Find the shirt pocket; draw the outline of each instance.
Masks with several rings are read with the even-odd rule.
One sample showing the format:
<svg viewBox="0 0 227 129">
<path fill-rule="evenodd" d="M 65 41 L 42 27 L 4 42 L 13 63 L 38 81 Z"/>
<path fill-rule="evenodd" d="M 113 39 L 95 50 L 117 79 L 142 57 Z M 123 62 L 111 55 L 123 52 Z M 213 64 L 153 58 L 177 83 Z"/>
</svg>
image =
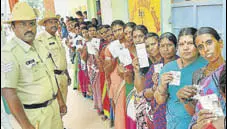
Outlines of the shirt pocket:
<svg viewBox="0 0 227 129">
<path fill-rule="evenodd" d="M 45 72 L 44 67 L 44 65 L 40 62 L 36 61 L 30 64 L 24 64 L 26 65 L 22 66 L 22 70 L 23 80 L 26 82 L 34 82 L 39 80 L 45 77 L 46 70 Z"/>
<path fill-rule="evenodd" d="M 46 74 L 45 65 L 43 63 L 39 62 L 37 62 L 37 64 L 32 67 L 33 77 L 33 81 L 38 81 L 42 79 L 43 78 L 47 77 Z"/>
<path fill-rule="evenodd" d="M 52 57 L 56 57 L 57 55 L 58 52 L 59 54 L 59 48 L 57 43 L 55 42 L 50 42 L 48 46 L 49 52 L 51 52 L 52 56 Z"/>
</svg>

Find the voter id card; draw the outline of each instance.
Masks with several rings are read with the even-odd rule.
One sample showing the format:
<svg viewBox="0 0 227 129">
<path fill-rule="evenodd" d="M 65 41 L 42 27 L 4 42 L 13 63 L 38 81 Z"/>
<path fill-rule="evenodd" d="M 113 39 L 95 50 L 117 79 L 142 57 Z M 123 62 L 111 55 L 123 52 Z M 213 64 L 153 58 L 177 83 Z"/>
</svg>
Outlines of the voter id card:
<svg viewBox="0 0 227 129">
<path fill-rule="evenodd" d="M 139 60 L 140 69 L 141 68 L 149 67 L 149 63 L 148 56 L 146 50 L 145 43 L 141 43 L 143 44 L 137 44 L 136 47 L 137 56 Z"/>
<path fill-rule="evenodd" d="M 172 73 L 173 79 L 169 84 L 170 85 L 180 86 L 181 74 L 181 72 L 179 71 L 170 71 L 171 75 Z"/>
<path fill-rule="evenodd" d="M 199 101 L 202 106 L 203 109 L 206 109 L 212 111 L 216 116 L 221 117 L 219 116 L 224 116 L 223 110 L 222 109 L 221 104 L 219 100 L 217 95 L 215 94 L 209 94 L 211 95 L 201 96 L 199 99 Z"/>
<path fill-rule="evenodd" d="M 155 73 L 159 73 L 159 75 L 163 67 L 163 66 L 162 62 L 161 64 L 158 64 L 154 65 L 154 71 Z"/>
</svg>

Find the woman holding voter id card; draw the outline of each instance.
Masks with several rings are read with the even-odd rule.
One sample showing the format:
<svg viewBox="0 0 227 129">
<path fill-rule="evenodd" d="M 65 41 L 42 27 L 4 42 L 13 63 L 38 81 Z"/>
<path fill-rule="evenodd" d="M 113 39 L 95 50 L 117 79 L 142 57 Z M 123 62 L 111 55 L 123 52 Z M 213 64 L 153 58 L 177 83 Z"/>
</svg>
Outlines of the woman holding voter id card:
<svg viewBox="0 0 227 129">
<path fill-rule="evenodd" d="M 179 58 L 176 54 L 176 47 L 177 41 L 175 35 L 169 32 L 168 32 L 161 34 L 160 39 L 157 34 L 153 33 L 148 33 L 146 37 L 146 47 L 149 57 L 152 61 L 153 64 L 150 67 L 148 72 L 145 77 L 146 77 L 146 81 L 145 84 L 146 88 L 144 91 L 144 96 L 147 100 L 148 101 L 147 108 L 151 110 L 146 111 L 148 115 L 149 120 L 148 124 L 150 128 L 150 122 L 152 122 L 153 124 L 153 128 L 156 129 L 166 129 L 166 104 L 159 105 L 154 98 L 154 92 L 155 92 L 158 85 L 159 75 L 159 74 L 161 70 L 164 65 Z"/>
<path fill-rule="evenodd" d="M 88 77 L 87 62 L 87 46 L 86 46 L 88 39 L 89 41 L 88 28 L 86 27 L 82 27 L 81 30 L 82 35 L 84 39 L 80 41 L 77 42 L 81 44 L 76 48 L 78 48 L 79 56 L 80 61 L 78 61 L 79 63 L 79 73 L 78 71 L 79 75 L 79 82 L 83 96 L 86 97 L 88 97 L 86 96 L 91 94 L 93 93 L 88 93 L 88 88 L 90 84 L 89 75 Z"/>
<path fill-rule="evenodd" d="M 136 114 L 135 110 L 136 110 L 134 105 L 134 101 L 135 97 L 134 98 L 135 92 L 134 86 L 133 69 L 132 64 L 125 66 L 124 77 L 124 79 L 126 83 L 125 85 L 126 89 L 126 129 L 137 129 L 136 123 L 137 125 L 136 118 Z M 135 46 L 133 42 L 133 38 L 132 33 L 136 25 L 134 22 L 129 22 L 125 25 L 124 30 L 125 38 L 126 40 L 125 45 L 125 49 L 129 50 L 128 51 L 128 57 L 126 58 L 130 58 L 133 59 L 135 56 Z"/>
<path fill-rule="evenodd" d="M 136 57 L 137 58 L 133 59 L 133 64 L 135 76 L 134 84 L 136 89 L 135 98 L 134 105 L 135 103 L 136 111 L 137 129 L 149 129 L 146 121 L 147 117 L 146 116 L 146 100 L 143 95 L 143 91 L 145 88 L 145 84 L 144 86 L 145 81 L 145 77 L 144 76 L 148 70 L 150 65 L 148 61 L 145 45 L 145 37 L 148 32 L 147 28 L 146 27 L 142 25 L 137 25 L 139 26 L 136 26 L 133 32 L 133 40 L 136 47 Z M 142 67 L 143 66 L 145 67 Z"/>
<path fill-rule="evenodd" d="M 114 36 L 111 29 L 108 29 L 108 30 L 105 35 L 105 38 L 108 43 L 104 52 L 105 55 L 104 68 L 107 84 L 107 86 L 105 85 L 106 92 L 106 96 L 107 96 L 109 100 L 109 104 L 107 106 L 109 106 L 109 113 L 110 123 L 110 127 L 113 127 L 114 125 L 114 117 L 112 101 L 110 97 L 109 98 L 110 94 L 110 89 L 111 85 L 115 83 L 119 83 L 118 80 L 119 79 L 120 81 L 120 77 L 116 75 L 118 74 L 115 72 L 113 72 L 116 66 L 115 67 L 116 62 L 114 58 L 112 57 L 111 53 L 110 53 L 108 48 L 111 42 L 114 41 Z M 105 112 L 105 107 L 104 109 L 104 114 Z M 106 103 L 104 104 L 106 107 Z M 114 79 L 117 78 L 117 80 Z"/>
<path fill-rule="evenodd" d="M 222 55 L 223 42 L 216 30 L 210 27 L 201 27 L 197 32 L 194 37 L 196 44 L 197 47 L 202 57 L 203 57 L 210 63 L 204 67 L 194 73 L 194 75 L 193 80 L 194 84 L 199 85 L 198 87 L 200 90 L 199 95 L 195 98 L 199 101 L 198 102 L 196 106 L 196 112 L 194 117 L 190 126 L 190 128 L 195 129 L 207 129 L 212 127 L 212 129 L 224 129 L 224 121 L 226 114 L 226 103 L 223 98 L 223 97 L 220 92 L 220 88 L 219 83 L 218 85 L 220 75 L 223 70 L 225 65 L 225 61 Z"/>
<path fill-rule="evenodd" d="M 167 103 L 166 106 L 166 111 L 167 129 L 187 129 L 190 123 L 192 117 L 189 109 L 189 113 L 187 108 L 191 105 L 178 99 L 177 94 L 178 91 L 183 88 L 189 85 L 192 85 L 192 76 L 193 72 L 203 67 L 207 64 L 205 60 L 199 56 L 198 50 L 197 49 L 194 43 L 193 37 L 194 33 L 195 35 L 196 29 L 192 28 L 184 28 L 179 33 L 177 46 L 180 58 L 165 65 L 161 71 L 160 74 L 159 86 L 157 88 L 154 95 L 158 104 L 162 104 Z"/>
<path fill-rule="evenodd" d="M 111 82 L 110 87 L 109 96 L 111 100 L 114 112 L 114 118 L 115 116 L 114 123 L 114 128 L 117 129 L 125 129 L 126 127 L 126 118 L 125 120 L 126 112 L 126 98 L 125 94 L 126 94 L 125 84 L 121 75 L 119 75 L 119 70 L 120 64 L 119 66 L 116 54 L 118 52 L 114 51 L 111 50 L 116 47 L 112 47 L 112 45 L 117 44 L 123 44 L 125 40 L 124 37 L 124 31 L 123 31 L 125 23 L 123 21 L 119 20 L 116 20 L 112 22 L 111 27 L 115 40 L 116 41 L 111 42 L 109 46 L 107 46 L 106 53 L 106 61 L 111 63 L 107 63 L 110 64 L 111 64 L 112 70 L 111 75 L 110 73 Z"/>
</svg>

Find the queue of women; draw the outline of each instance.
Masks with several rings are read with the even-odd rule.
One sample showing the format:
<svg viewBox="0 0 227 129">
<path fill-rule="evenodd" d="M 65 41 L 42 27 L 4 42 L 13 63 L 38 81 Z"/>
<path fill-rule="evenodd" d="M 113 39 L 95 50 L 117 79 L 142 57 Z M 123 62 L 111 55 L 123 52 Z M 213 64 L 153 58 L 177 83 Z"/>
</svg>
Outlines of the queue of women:
<svg viewBox="0 0 227 129">
<path fill-rule="evenodd" d="M 75 66 L 75 76 L 74 87 L 81 91 L 84 97 L 90 98 L 94 100 L 94 107 L 103 120 L 110 119 L 111 125 L 116 129 L 211 129 L 224 129 L 226 112 L 225 90 L 226 86 L 225 79 L 225 60 L 221 53 L 223 48 L 223 42 L 219 34 L 214 28 L 208 27 L 204 27 L 197 29 L 190 27 L 181 29 L 178 36 L 170 32 L 166 32 L 159 35 L 149 31 L 144 25 L 137 25 L 133 22 L 125 23 L 120 20 L 116 20 L 110 25 L 103 25 L 97 26 L 93 24 L 78 23 L 70 30 L 81 37 L 76 36 L 68 46 L 74 50 L 75 54 L 74 58 Z"/>
</svg>

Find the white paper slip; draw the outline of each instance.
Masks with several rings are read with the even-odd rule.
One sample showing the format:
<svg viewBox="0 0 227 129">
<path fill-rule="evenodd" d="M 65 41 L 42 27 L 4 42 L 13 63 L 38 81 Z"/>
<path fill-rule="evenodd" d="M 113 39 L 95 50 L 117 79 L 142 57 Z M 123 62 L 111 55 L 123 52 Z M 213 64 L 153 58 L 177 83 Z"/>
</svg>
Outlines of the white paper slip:
<svg viewBox="0 0 227 129">
<path fill-rule="evenodd" d="M 129 50 L 126 48 L 122 48 L 122 50 L 120 50 L 119 59 L 121 63 L 125 66 L 132 64 L 132 58 L 131 58 Z"/>
<path fill-rule="evenodd" d="M 196 88 L 197 91 L 195 96 L 192 97 L 192 99 L 199 100 L 201 96 L 200 93 L 202 91 L 203 87 L 199 85 L 195 85 L 194 83 L 193 87 Z"/>
<path fill-rule="evenodd" d="M 78 43 L 78 40 L 72 40 L 72 45 L 70 46 L 75 47 L 76 47 Z"/>
<path fill-rule="evenodd" d="M 76 46 L 76 50 L 81 49 L 84 47 L 80 44 Z"/>
<path fill-rule="evenodd" d="M 91 42 L 87 42 L 86 46 L 87 44 L 87 48 L 88 54 L 95 55 L 96 51 L 93 46 Z"/>
<path fill-rule="evenodd" d="M 92 38 L 91 42 L 92 42 L 93 45 L 98 51 L 100 47 L 100 44 L 101 40 L 97 38 Z"/>
<path fill-rule="evenodd" d="M 146 50 L 145 43 L 141 44 L 136 45 L 137 56 L 139 60 L 140 69 L 141 68 L 149 67 L 149 63 L 148 56 Z"/>
<path fill-rule="evenodd" d="M 169 85 L 171 85 L 180 86 L 181 74 L 181 72 L 179 71 L 170 71 L 170 73 L 172 73 L 173 78 L 172 82 L 169 83 Z"/>
<path fill-rule="evenodd" d="M 77 40 L 85 40 L 82 36 L 78 35 L 77 38 Z"/>
<path fill-rule="evenodd" d="M 86 68 L 87 66 L 85 61 L 83 60 L 81 60 L 81 70 L 86 70 Z"/>
<path fill-rule="evenodd" d="M 76 41 L 78 42 L 74 43 L 76 48 L 76 50 L 83 48 L 83 47 L 82 43 L 83 45 L 82 41 Z"/>
<path fill-rule="evenodd" d="M 118 57 L 120 53 L 120 51 L 123 47 L 119 40 L 114 40 L 116 41 L 111 42 L 109 46 L 109 49 L 111 53 L 114 58 Z"/>
<path fill-rule="evenodd" d="M 82 45 L 85 45 L 86 43 L 85 39 L 83 40 L 82 41 Z"/>
<path fill-rule="evenodd" d="M 163 67 L 163 64 L 161 63 L 159 64 L 154 65 L 154 72 L 156 73 L 160 73 Z"/>
<path fill-rule="evenodd" d="M 223 109 L 222 111 L 221 105 L 218 99 L 218 96 L 216 94 L 212 94 L 210 95 L 202 96 L 199 98 L 199 102 L 201 103 L 203 109 L 206 109 L 211 111 L 217 116 L 224 116 Z"/>
<path fill-rule="evenodd" d="M 76 46 L 77 44 L 77 42 L 81 41 L 85 41 L 85 40 L 82 36 L 78 35 L 77 37 L 73 39 L 73 46 Z"/>
</svg>

